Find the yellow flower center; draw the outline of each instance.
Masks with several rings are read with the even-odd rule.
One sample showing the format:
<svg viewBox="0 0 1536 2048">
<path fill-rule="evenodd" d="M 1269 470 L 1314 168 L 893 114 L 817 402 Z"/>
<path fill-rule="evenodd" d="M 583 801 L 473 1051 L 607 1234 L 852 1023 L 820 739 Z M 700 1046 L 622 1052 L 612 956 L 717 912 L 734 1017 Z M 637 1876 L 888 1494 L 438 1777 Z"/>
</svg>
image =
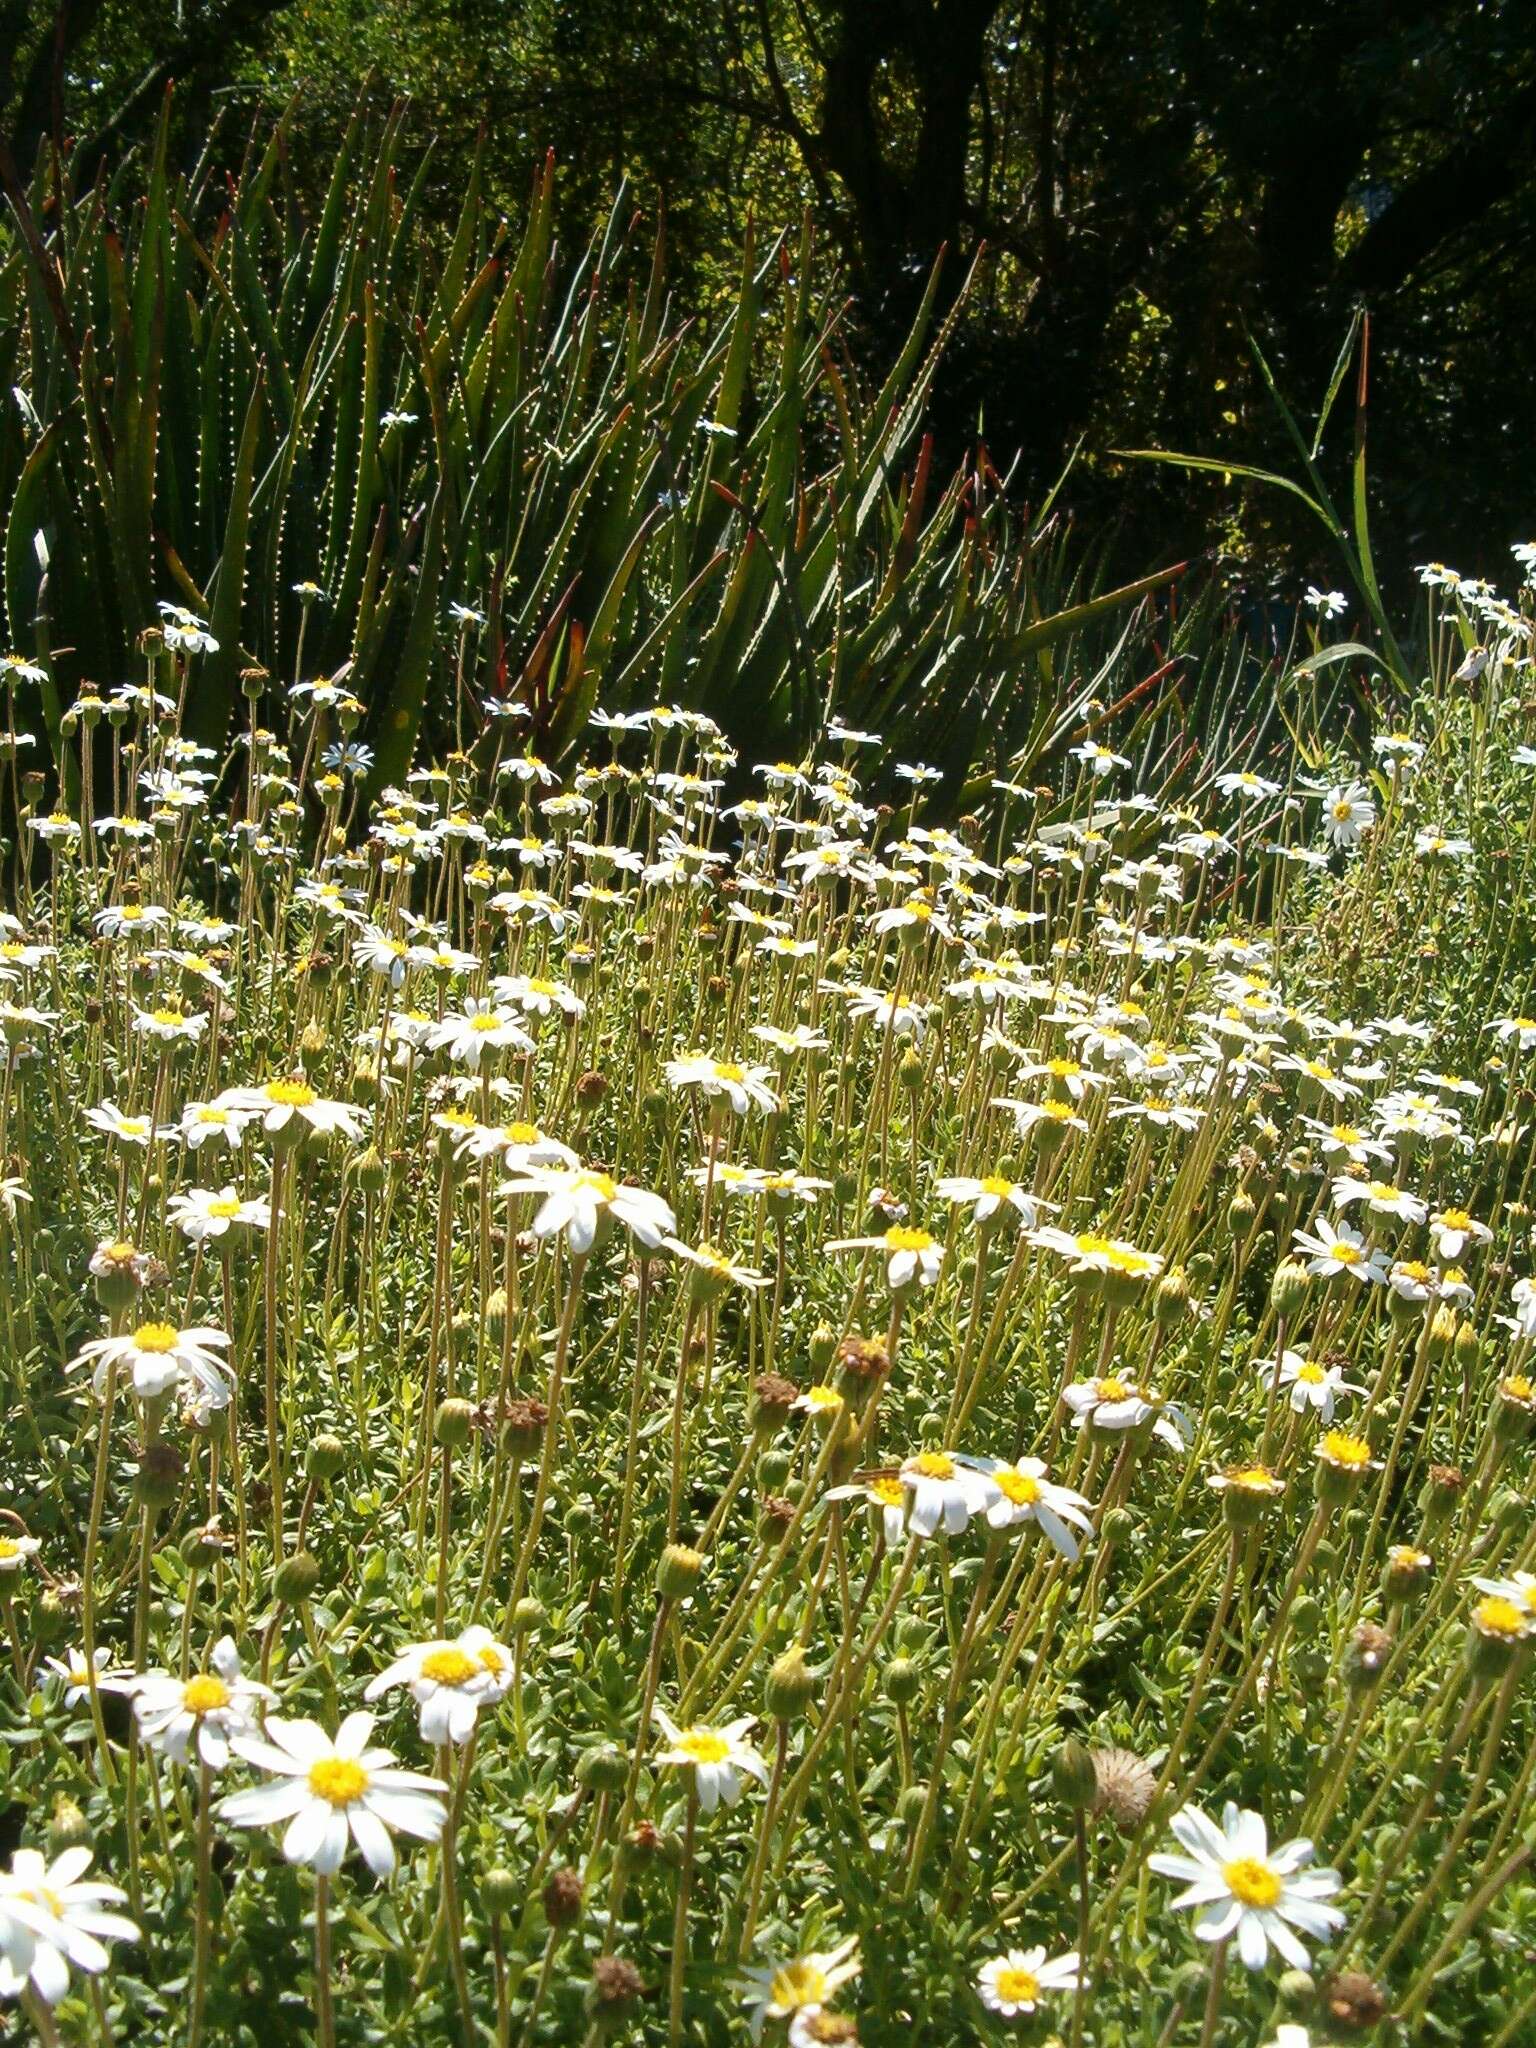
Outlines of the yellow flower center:
<svg viewBox="0 0 1536 2048">
<path fill-rule="evenodd" d="M 199 1124 L 220 1127 L 225 1126 L 229 1121 L 228 1112 L 209 1106 L 199 1107 L 195 1114 L 195 1121 Z"/>
<path fill-rule="evenodd" d="M 828 1989 L 825 1973 L 813 1962 L 807 1959 L 796 1959 L 777 1971 L 769 1988 L 772 2004 L 784 2011 L 792 2011 L 804 2006 L 817 2006 L 824 2002 Z"/>
<path fill-rule="evenodd" d="M 1326 1369 L 1314 1361 L 1308 1360 L 1299 1367 L 1296 1374 L 1297 1380 L 1311 1385 L 1322 1384 L 1326 1378 Z"/>
<path fill-rule="evenodd" d="M 221 1219 L 232 1219 L 239 1215 L 242 1204 L 238 1198 L 220 1198 L 208 1203 L 207 1212 L 210 1217 Z"/>
<path fill-rule="evenodd" d="M 1266 1864 L 1258 1859 L 1243 1857 L 1223 1864 L 1223 1876 L 1232 1895 L 1245 1906 L 1262 1909 L 1271 1908 L 1280 1900 L 1283 1887 L 1280 1877 Z"/>
<path fill-rule="evenodd" d="M 1368 1440 L 1337 1430 L 1329 1430 L 1321 1441 L 1320 1453 L 1329 1463 L 1352 1470 L 1363 1470 L 1369 1465 L 1371 1453 Z"/>
<path fill-rule="evenodd" d="M 318 1099 L 314 1090 L 304 1081 L 288 1079 L 269 1082 L 264 1091 L 268 1101 L 274 1105 L 300 1109 L 310 1106 Z"/>
<path fill-rule="evenodd" d="M 891 1252 L 921 1252 L 931 1248 L 935 1241 L 929 1234 L 921 1230 L 905 1226 L 894 1226 L 885 1232 L 884 1243 Z"/>
<path fill-rule="evenodd" d="M 1331 1258 L 1344 1265 L 1352 1265 L 1359 1262 L 1364 1256 L 1362 1247 L 1353 1241 L 1336 1239 L 1329 1249 Z"/>
<path fill-rule="evenodd" d="M 1005 1177 L 997 1175 L 988 1175 L 980 1183 L 983 1193 L 1005 1199 L 1011 1194 L 1015 1184 Z"/>
<path fill-rule="evenodd" d="M 1008 1467 L 1003 1467 L 993 1474 L 995 1482 L 1007 1500 L 1014 1505 L 1035 1505 L 1041 1497 L 1040 1482 L 1032 1476 Z"/>
<path fill-rule="evenodd" d="M 231 1697 L 229 1689 L 223 1681 L 211 1674 L 202 1674 L 192 1678 L 183 1688 L 183 1706 L 185 1710 L 200 1717 L 228 1706 Z"/>
<path fill-rule="evenodd" d="M 21 1554 L 20 1544 L 14 1539 L 7 1537 L 0 1536 L 0 1559 L 13 1559 Z"/>
<path fill-rule="evenodd" d="M 1467 1228 L 1472 1220 L 1469 1213 L 1464 1210 L 1452 1208 L 1441 1212 L 1438 1221 L 1442 1228 L 1459 1231 Z"/>
<path fill-rule="evenodd" d="M 528 1145 L 537 1142 L 542 1134 L 536 1126 L 522 1122 L 513 1122 L 502 1127 L 503 1136 L 508 1144 Z"/>
<path fill-rule="evenodd" d="M 606 1174 L 590 1170 L 584 1170 L 576 1176 L 576 1186 L 592 1191 L 602 1203 L 611 1202 L 618 1192 L 618 1186 L 612 1177 Z"/>
<path fill-rule="evenodd" d="M 942 1452 L 923 1452 L 908 1460 L 904 1469 L 914 1476 L 938 1480 L 947 1480 L 953 1477 L 955 1468 L 952 1459 Z"/>
<path fill-rule="evenodd" d="M 1486 1634 L 1505 1637 L 1517 1637 L 1525 1633 L 1528 1617 L 1514 1602 L 1500 1595 L 1490 1595 L 1480 1601 L 1474 1611 L 1475 1624 Z"/>
<path fill-rule="evenodd" d="M 1032 1972 L 1022 1968 L 1006 1968 L 997 1972 L 994 1982 L 994 1989 L 1000 2002 L 1011 2005 L 1027 2006 L 1035 2004 L 1038 2000 L 1041 1988 L 1038 1977 Z"/>
<path fill-rule="evenodd" d="M 472 1657 L 456 1647 L 449 1647 L 430 1652 L 422 1658 L 420 1668 L 421 1676 L 443 1686 L 460 1687 L 478 1675 L 480 1668 Z"/>
<path fill-rule="evenodd" d="M 740 1083 L 745 1077 L 744 1070 L 739 1064 L 731 1062 L 714 1062 L 712 1068 L 715 1078 L 723 1082 Z"/>
<path fill-rule="evenodd" d="M 724 1737 L 708 1729 L 697 1728 L 686 1731 L 679 1739 L 677 1747 L 696 1765 L 717 1765 L 726 1761 L 730 1754 L 730 1745 Z"/>
<path fill-rule="evenodd" d="M 1267 1467 L 1255 1466 L 1233 1468 L 1226 1476 L 1230 1486 L 1241 1490 L 1266 1493 L 1276 1490 L 1276 1479 Z"/>
<path fill-rule="evenodd" d="M 876 1478 L 869 1483 L 868 1491 L 872 1499 L 884 1507 L 901 1509 L 904 1504 L 904 1491 L 899 1480 L 886 1476 Z"/>
<path fill-rule="evenodd" d="M 162 1322 L 150 1322 L 138 1327 L 133 1334 L 133 1344 L 139 1352 L 163 1355 L 173 1351 L 179 1338 L 179 1333 L 175 1326 Z"/>
<path fill-rule="evenodd" d="M 476 1659 L 480 1667 L 494 1676 L 499 1676 L 506 1668 L 506 1660 L 502 1653 L 495 1645 L 488 1644 L 477 1650 Z"/>
<path fill-rule="evenodd" d="M 1352 806 L 1348 801 L 1340 800 L 1333 805 L 1332 814 L 1335 820 L 1342 822 L 1349 820 L 1352 815 Z"/>
<path fill-rule="evenodd" d="M 1101 1402 L 1118 1402 L 1126 1399 L 1131 1390 L 1127 1383 L 1114 1376 L 1100 1377 L 1095 1383 L 1095 1393 Z"/>
<path fill-rule="evenodd" d="M 311 1793 L 336 1808 L 343 1808 L 355 1802 L 367 1790 L 369 1779 L 367 1771 L 355 1760 L 335 1756 L 320 1759 L 309 1769 L 308 1780 Z"/>
<path fill-rule="evenodd" d="M 1527 1402 L 1531 1400 L 1534 1391 L 1531 1379 L 1523 1375 L 1513 1375 L 1502 1381 L 1500 1390 L 1504 1397 L 1512 1401 Z"/>
</svg>

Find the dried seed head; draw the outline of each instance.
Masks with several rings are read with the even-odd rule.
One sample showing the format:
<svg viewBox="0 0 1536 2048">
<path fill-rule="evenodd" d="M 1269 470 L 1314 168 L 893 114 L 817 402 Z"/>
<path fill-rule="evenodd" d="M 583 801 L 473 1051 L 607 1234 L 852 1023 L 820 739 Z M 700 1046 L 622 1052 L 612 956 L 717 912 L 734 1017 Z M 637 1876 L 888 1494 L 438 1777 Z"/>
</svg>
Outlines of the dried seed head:
<svg viewBox="0 0 1536 2048">
<path fill-rule="evenodd" d="M 543 1903 L 547 1922 L 553 1928 L 562 1928 L 573 1924 L 580 1915 L 583 1899 L 583 1887 L 579 1873 L 571 1867 L 561 1867 L 552 1871 L 546 1881 L 543 1892 Z"/>
<path fill-rule="evenodd" d="M 1156 1787 L 1156 1772 L 1133 1751 L 1116 1746 L 1091 1752 L 1096 1784 L 1094 1811 L 1109 1818 L 1122 1833 L 1133 1834 L 1146 1818 Z"/>
<path fill-rule="evenodd" d="M 1352 2032 L 1366 2033 L 1375 2028 L 1388 2013 L 1389 2008 L 1386 1993 L 1364 1972 L 1343 1971 L 1331 1982 L 1324 1997 L 1327 2011 L 1336 2024 Z"/>
</svg>

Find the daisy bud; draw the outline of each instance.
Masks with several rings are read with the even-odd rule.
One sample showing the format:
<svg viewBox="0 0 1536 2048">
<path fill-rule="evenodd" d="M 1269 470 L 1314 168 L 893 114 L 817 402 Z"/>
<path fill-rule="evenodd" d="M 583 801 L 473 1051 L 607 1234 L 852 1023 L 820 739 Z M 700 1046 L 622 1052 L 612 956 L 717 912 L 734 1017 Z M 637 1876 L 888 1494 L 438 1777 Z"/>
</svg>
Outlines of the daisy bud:
<svg viewBox="0 0 1536 2048">
<path fill-rule="evenodd" d="M 583 2000 L 587 2017 L 599 2034 L 615 2031 L 629 2021 L 641 1998 L 643 1987 L 639 1972 L 627 1959 L 611 1955 L 599 1956 L 593 1967 L 592 1981 Z"/>
<path fill-rule="evenodd" d="M 1506 1447 L 1522 1441 L 1536 1423 L 1536 1383 L 1522 1374 L 1506 1377 L 1500 1381 L 1491 1418 L 1491 1428 L 1496 1443 Z"/>
<path fill-rule="evenodd" d="M 552 1928 L 563 1928 L 571 1925 L 579 1918 L 583 1900 L 583 1889 L 579 1872 L 569 1867 L 560 1867 L 551 1872 L 544 1886 L 542 1898 L 547 1924 Z"/>
<path fill-rule="evenodd" d="M 901 1085 L 909 1091 L 915 1093 L 923 1086 L 925 1067 L 922 1057 L 910 1046 L 902 1056 L 898 1072 Z"/>
<path fill-rule="evenodd" d="M 837 1349 L 836 1333 L 826 1323 L 820 1323 L 812 1332 L 808 1346 L 809 1362 L 818 1376 L 824 1375 Z"/>
<path fill-rule="evenodd" d="M 505 1328 L 508 1306 L 508 1298 L 505 1288 L 498 1287 L 492 1290 L 485 1300 L 485 1319 L 488 1330 L 499 1335 Z"/>
<path fill-rule="evenodd" d="M 1093 1804 L 1098 1791 L 1098 1781 L 1091 1753 L 1077 1737 L 1069 1736 L 1056 1750 L 1051 1762 L 1051 1780 L 1053 1795 L 1062 1806 L 1075 1811 L 1086 1809 Z"/>
<path fill-rule="evenodd" d="M 1304 1265 L 1288 1257 L 1277 1267 L 1271 1284 L 1270 1305 L 1277 1316 L 1288 1321 L 1302 1310 L 1308 1289 L 1310 1277 Z"/>
<path fill-rule="evenodd" d="M 89 1844 L 93 1838 L 86 1815 L 77 1802 L 66 1794 L 60 1793 L 56 1798 L 50 1818 L 47 1837 L 50 1858 L 56 1856 L 69 1849 L 83 1847 Z"/>
<path fill-rule="evenodd" d="M 1276 1992 L 1279 2002 L 1288 2012 L 1309 2011 L 1316 1997 L 1317 1989 L 1315 1980 L 1309 1971 L 1295 1968 L 1283 1971 L 1276 1984 Z"/>
<path fill-rule="evenodd" d="M 884 1672 L 882 1683 L 886 1697 L 895 1705 L 909 1705 L 919 1695 L 922 1683 L 921 1673 L 916 1663 L 908 1657 L 900 1656 L 891 1660 Z"/>
<path fill-rule="evenodd" d="M 1106 1542 L 1121 1545 L 1130 1541 L 1136 1533 L 1137 1521 L 1132 1511 L 1122 1505 L 1110 1509 L 1103 1517 L 1102 1530 Z"/>
<path fill-rule="evenodd" d="M 434 1420 L 434 1437 L 437 1443 L 447 1449 L 461 1448 L 467 1443 L 473 1426 L 474 1416 L 473 1404 L 461 1397 L 445 1398 L 439 1403 Z"/>
<path fill-rule="evenodd" d="M 329 1433 L 322 1433 L 312 1440 L 306 1453 L 305 1468 L 308 1475 L 312 1478 L 324 1481 L 336 1477 L 343 1469 L 346 1459 L 346 1447 L 338 1437 Z"/>
<path fill-rule="evenodd" d="M 90 1263 L 90 1269 L 95 1279 L 97 1299 L 101 1307 L 109 1313 L 123 1310 L 132 1303 L 141 1283 L 141 1259 L 136 1247 L 124 1240 L 101 1244 Z"/>
<path fill-rule="evenodd" d="M 1453 1349 L 1456 1366 L 1464 1373 L 1470 1373 L 1478 1365 L 1481 1347 L 1478 1335 L 1470 1324 L 1463 1322 L 1457 1330 Z"/>
<path fill-rule="evenodd" d="M 1426 1352 L 1431 1359 L 1440 1360 L 1452 1349 L 1458 1333 L 1459 1323 L 1454 1310 L 1448 1304 L 1440 1303 L 1435 1309 L 1430 1318 L 1425 1338 Z"/>
<path fill-rule="evenodd" d="M 516 1603 L 511 1618 L 511 1633 L 517 1637 L 526 1636 L 541 1627 L 547 1618 L 546 1609 L 541 1601 L 531 1596 L 525 1596 Z"/>
<path fill-rule="evenodd" d="M 1525 1521 L 1528 1511 L 1525 1503 L 1519 1493 L 1508 1487 L 1500 1487 L 1491 1495 L 1487 1511 L 1489 1520 L 1497 1533 L 1504 1535 L 1519 1529 Z"/>
<path fill-rule="evenodd" d="M 1234 1235 L 1245 1235 L 1257 1213 L 1257 1206 L 1252 1195 L 1242 1188 L 1237 1188 L 1229 1199 L 1226 1212 L 1228 1225 Z"/>
<path fill-rule="evenodd" d="M 853 1202 L 858 1193 L 859 1184 L 857 1175 L 846 1168 L 835 1174 L 833 1178 L 833 1200 L 838 1207 L 845 1207 Z"/>
<path fill-rule="evenodd" d="M 318 1560 L 309 1552 L 299 1551 L 284 1559 L 277 1567 L 273 1575 L 273 1590 L 277 1599 L 284 1604 L 298 1604 L 308 1599 L 319 1586 L 322 1574 Z"/>
<path fill-rule="evenodd" d="M 613 1744 L 598 1744 L 584 1751 L 577 1759 L 576 1778 L 579 1785 L 598 1793 L 616 1794 L 622 1792 L 627 1781 L 628 1763 L 624 1753 Z"/>
<path fill-rule="evenodd" d="M 574 943 L 565 954 L 564 963 L 570 980 L 577 983 L 589 980 L 595 969 L 596 955 L 591 947 Z"/>
<path fill-rule="evenodd" d="M 1175 1266 L 1161 1277 L 1154 1294 L 1153 1307 L 1154 1318 L 1159 1325 L 1166 1328 L 1179 1321 L 1189 1311 L 1190 1289 L 1187 1276 L 1183 1267 Z"/>
<path fill-rule="evenodd" d="M 778 1450 L 768 1450 L 757 1459 L 756 1470 L 756 1479 L 759 1492 L 766 1495 L 773 1495 L 781 1491 L 789 1475 L 792 1461 L 790 1452 Z"/>
<path fill-rule="evenodd" d="M 352 1101 L 365 1106 L 372 1104 L 377 1098 L 380 1090 L 381 1076 L 377 1060 L 371 1057 L 365 1057 L 352 1068 L 348 1082 L 348 1091 Z M 368 1147 L 369 1152 L 378 1157 L 376 1148 Z"/>
<path fill-rule="evenodd" d="M 897 1814 L 902 1827 L 909 1829 L 919 1824 L 926 1806 L 928 1789 L 926 1783 L 917 1781 L 903 1789 L 898 1800 Z"/>
<path fill-rule="evenodd" d="M 1322 1607 L 1314 1596 L 1304 1593 L 1298 1596 L 1292 1605 L 1291 1620 L 1293 1633 L 1299 1638 L 1308 1639 L 1314 1636 L 1322 1626 L 1323 1618 Z"/>
<path fill-rule="evenodd" d="M 260 699 L 269 680 L 269 672 L 264 668 L 257 665 L 240 670 L 240 685 L 242 693 L 252 704 Z"/>
<path fill-rule="evenodd" d="M 312 1022 L 304 1029 L 299 1042 L 299 1052 L 301 1064 L 306 1074 L 313 1074 L 323 1060 L 329 1045 L 329 1037 L 323 1026 L 317 1022 Z"/>
<path fill-rule="evenodd" d="M 784 1723 L 802 1717 L 808 1710 L 815 1695 L 816 1683 L 807 1665 L 803 1650 L 795 1644 L 774 1661 L 767 1675 L 764 1693 L 765 1706 L 770 1717 Z"/>
<path fill-rule="evenodd" d="M 664 1599 L 673 1600 L 685 1597 L 692 1592 L 702 1572 L 704 1560 L 700 1552 L 681 1544 L 672 1543 L 664 1548 L 658 1565 L 656 1579 L 657 1589 Z"/>
</svg>

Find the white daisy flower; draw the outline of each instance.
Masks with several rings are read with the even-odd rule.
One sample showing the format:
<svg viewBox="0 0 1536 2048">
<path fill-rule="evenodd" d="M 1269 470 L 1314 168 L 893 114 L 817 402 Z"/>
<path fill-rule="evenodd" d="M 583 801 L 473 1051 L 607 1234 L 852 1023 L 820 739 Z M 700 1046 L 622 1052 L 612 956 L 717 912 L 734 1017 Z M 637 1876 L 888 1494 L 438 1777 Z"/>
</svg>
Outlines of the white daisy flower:
<svg viewBox="0 0 1536 2048">
<path fill-rule="evenodd" d="M 264 1738 L 237 1736 L 231 1746 L 239 1756 L 273 1775 L 275 1782 L 230 1795 L 219 1803 L 222 1817 L 238 1826 L 257 1827 L 286 1823 L 281 1852 L 289 1863 L 307 1864 L 327 1877 L 339 1868 L 352 1841 L 376 1877 L 387 1878 L 395 1867 L 394 1831 L 428 1843 L 439 1839 L 447 1818 L 446 1785 L 439 1779 L 396 1768 L 390 1751 L 367 1745 L 375 1717 L 359 1711 L 345 1718 L 334 1740 L 313 1720 L 268 1718 Z"/>
<path fill-rule="evenodd" d="M 1205 1942 L 1224 1941 L 1235 1936 L 1240 1957 L 1250 1971 L 1264 1968 L 1272 1945 L 1286 1964 L 1302 1970 L 1309 1966 L 1309 1954 L 1294 1929 L 1315 1940 L 1325 1940 L 1345 1922 L 1342 1911 L 1326 1903 L 1343 1885 L 1338 1871 L 1306 1868 L 1315 1853 L 1312 1841 L 1301 1837 L 1270 1852 L 1263 1816 L 1227 1803 L 1220 1830 L 1198 1807 L 1187 1805 L 1171 1818 L 1171 1830 L 1185 1853 L 1157 1852 L 1147 1859 L 1150 1870 L 1183 1882 L 1187 1889 L 1172 1901 L 1174 1909 L 1195 1908 L 1194 1933 Z"/>
</svg>

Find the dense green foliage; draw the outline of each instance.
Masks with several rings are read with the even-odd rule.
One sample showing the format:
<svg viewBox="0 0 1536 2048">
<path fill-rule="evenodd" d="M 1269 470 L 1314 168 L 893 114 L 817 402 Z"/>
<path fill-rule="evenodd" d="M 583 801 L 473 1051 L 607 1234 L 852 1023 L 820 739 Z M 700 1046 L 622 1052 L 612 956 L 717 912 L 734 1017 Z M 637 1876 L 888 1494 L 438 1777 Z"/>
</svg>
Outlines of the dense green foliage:
<svg viewBox="0 0 1536 2048">
<path fill-rule="evenodd" d="M 1263 460 L 1273 426 L 1245 339 L 1255 333 L 1289 391 L 1315 392 L 1357 302 L 1376 317 L 1374 417 L 1390 558 L 1403 564 L 1437 552 L 1487 572 L 1529 517 L 1516 452 L 1535 439 L 1536 25 L 1524 0 L 1413 0 L 1387 9 L 1344 0 L 889 0 L 727 0 L 703 9 L 686 0 L 395 0 L 188 0 L 173 18 L 136 0 L 59 0 L 56 10 L 16 5 L 0 83 L 0 112 L 20 165 L 50 133 L 79 140 L 81 179 L 148 139 L 164 81 L 181 81 L 180 149 L 189 163 L 217 118 L 216 161 L 238 161 L 252 104 L 303 92 L 288 173 L 318 202 L 338 130 L 361 87 L 381 119 L 397 93 L 413 95 L 415 132 L 438 138 L 423 197 L 445 227 L 456 215 L 478 130 L 486 128 L 485 186 L 494 203 L 521 214 L 530 168 L 555 147 L 564 220 L 584 235 L 623 178 L 648 213 L 665 204 L 675 286 L 686 309 L 706 316 L 735 291 L 746 222 L 792 223 L 808 203 L 849 304 L 845 329 L 865 361 L 883 365 L 901 343 L 941 243 L 951 250 L 941 291 L 954 295 L 980 252 L 980 268 L 936 391 L 941 466 L 950 468 L 981 422 L 1003 468 L 1023 449 L 1018 488 L 1037 500 L 1082 438 L 1070 502 L 1124 523 L 1131 567 L 1149 566 L 1212 539 L 1247 546 L 1298 534 L 1279 501 L 1240 500 L 1168 477 L 1126 493 L 1107 455 L 1118 445 L 1162 445 Z"/>
</svg>

